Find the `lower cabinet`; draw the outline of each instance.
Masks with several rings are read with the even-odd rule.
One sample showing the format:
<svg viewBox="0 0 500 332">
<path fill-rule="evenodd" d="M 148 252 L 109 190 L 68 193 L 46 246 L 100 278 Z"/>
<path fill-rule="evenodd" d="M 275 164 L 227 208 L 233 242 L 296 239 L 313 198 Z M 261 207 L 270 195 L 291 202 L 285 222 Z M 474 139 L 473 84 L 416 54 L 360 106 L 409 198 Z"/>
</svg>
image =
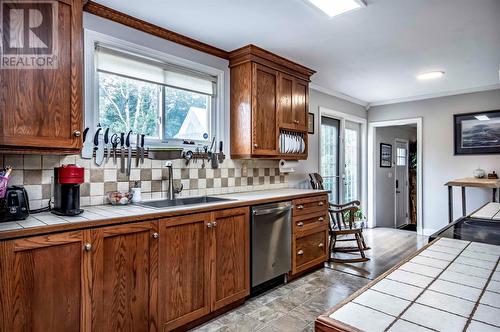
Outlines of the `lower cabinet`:
<svg viewBox="0 0 500 332">
<path fill-rule="evenodd" d="M 158 267 L 158 222 L 142 222 L 131 224 L 100 228 L 92 230 L 92 289 L 92 331 L 158 331 L 157 304 L 158 300 L 157 291 Z"/>
<path fill-rule="evenodd" d="M 160 220 L 159 277 L 160 316 L 163 331 L 168 331 L 181 326 L 247 296 L 250 290 L 249 277 L 249 219 L 248 208 L 237 208 L 207 213 L 203 213 Z"/>
<path fill-rule="evenodd" d="M 84 331 L 89 329 L 89 312 L 82 309 L 89 306 L 90 295 L 89 290 L 90 252 L 86 249 L 90 244 L 89 231 L 76 231 L 49 235 L 26 238 L 0 242 L 0 331 L 35 331 L 46 332 Z"/>
</svg>

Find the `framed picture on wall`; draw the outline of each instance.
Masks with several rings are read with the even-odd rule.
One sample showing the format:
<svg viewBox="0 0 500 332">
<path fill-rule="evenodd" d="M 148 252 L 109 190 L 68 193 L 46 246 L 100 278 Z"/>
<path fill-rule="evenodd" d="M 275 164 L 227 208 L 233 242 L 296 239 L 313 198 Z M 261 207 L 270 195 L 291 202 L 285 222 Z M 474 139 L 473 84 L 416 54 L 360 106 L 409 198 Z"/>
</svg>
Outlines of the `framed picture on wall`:
<svg viewBox="0 0 500 332">
<path fill-rule="evenodd" d="M 392 144 L 380 143 L 380 167 L 388 168 L 392 167 Z"/>
<path fill-rule="evenodd" d="M 310 134 L 314 134 L 314 113 L 308 113 L 308 133 Z"/>
<path fill-rule="evenodd" d="M 477 112 L 473 113 L 459 114 L 454 114 L 454 155 L 496 154 L 500 154 L 500 109 L 495 111 Z"/>
</svg>

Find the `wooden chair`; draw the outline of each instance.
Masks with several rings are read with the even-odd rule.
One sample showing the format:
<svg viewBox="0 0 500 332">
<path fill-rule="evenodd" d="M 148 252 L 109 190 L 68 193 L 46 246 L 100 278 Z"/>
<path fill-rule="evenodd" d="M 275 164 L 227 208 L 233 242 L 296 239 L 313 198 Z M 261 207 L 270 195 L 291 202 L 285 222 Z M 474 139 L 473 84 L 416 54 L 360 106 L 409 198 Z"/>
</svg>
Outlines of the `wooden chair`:
<svg viewBox="0 0 500 332">
<path fill-rule="evenodd" d="M 329 248 L 329 261 L 345 263 L 363 262 L 369 260 L 363 252 L 370 249 L 366 245 L 362 232 L 364 227 L 364 221 L 356 222 L 353 217 L 359 209 L 360 201 L 353 201 L 345 204 L 339 204 L 329 203 L 329 213 L 330 217 L 329 228 L 329 235 L 330 239 Z M 324 189 L 323 180 L 321 176 L 317 173 L 309 174 L 313 189 Z M 331 254 L 337 252 L 346 253 L 359 252 L 360 257 L 352 258 L 332 258 Z M 338 247 L 336 246 L 338 242 L 355 242 L 357 246 Z"/>
</svg>

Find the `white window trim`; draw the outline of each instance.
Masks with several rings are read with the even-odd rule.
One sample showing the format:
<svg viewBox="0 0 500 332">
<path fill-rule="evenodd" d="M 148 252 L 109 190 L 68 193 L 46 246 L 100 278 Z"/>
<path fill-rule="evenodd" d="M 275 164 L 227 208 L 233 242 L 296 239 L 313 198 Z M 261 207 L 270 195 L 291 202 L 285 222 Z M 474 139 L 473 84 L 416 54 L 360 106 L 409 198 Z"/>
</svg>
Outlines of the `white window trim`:
<svg viewBox="0 0 500 332">
<path fill-rule="evenodd" d="M 219 69 L 195 62 L 179 57 L 120 39 L 88 29 L 84 29 L 84 79 L 85 95 L 85 126 L 90 128 L 92 134 L 98 122 L 98 112 L 94 111 L 98 109 L 98 90 L 97 73 L 95 63 L 95 52 L 94 44 L 99 43 L 147 57 L 211 75 L 217 77 L 217 93 L 214 99 L 213 107 L 216 108 L 210 113 L 215 118 L 211 122 L 211 132 L 217 142 L 224 139 L 225 110 L 224 105 L 224 71 Z M 146 144 L 151 147 L 181 147 L 187 149 L 192 149 L 194 145 L 187 145 L 183 144 L 178 140 L 168 143 L 164 143 L 157 140 L 146 140 Z M 197 146 L 205 145 L 206 143 L 197 142 Z M 208 141 L 211 141 L 211 136 Z"/>
</svg>

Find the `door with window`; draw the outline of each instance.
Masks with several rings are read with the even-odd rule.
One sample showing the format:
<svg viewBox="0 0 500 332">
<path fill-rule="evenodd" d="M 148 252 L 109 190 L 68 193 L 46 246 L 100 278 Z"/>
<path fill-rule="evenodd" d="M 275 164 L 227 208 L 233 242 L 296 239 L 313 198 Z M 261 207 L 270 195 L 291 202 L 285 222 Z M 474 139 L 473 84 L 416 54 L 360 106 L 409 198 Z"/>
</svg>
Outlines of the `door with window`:
<svg viewBox="0 0 500 332">
<path fill-rule="evenodd" d="M 356 200 L 360 200 L 361 196 L 360 188 L 361 182 L 361 126 L 359 123 L 322 116 L 321 121 L 320 150 L 320 173 L 324 180 L 325 189 L 332 190 L 329 199 L 335 203 L 344 203 Z"/>
<path fill-rule="evenodd" d="M 408 146 L 409 144 L 407 140 L 397 139 L 395 141 L 395 228 L 408 224 L 408 207 L 409 203 L 408 182 Z"/>
</svg>

